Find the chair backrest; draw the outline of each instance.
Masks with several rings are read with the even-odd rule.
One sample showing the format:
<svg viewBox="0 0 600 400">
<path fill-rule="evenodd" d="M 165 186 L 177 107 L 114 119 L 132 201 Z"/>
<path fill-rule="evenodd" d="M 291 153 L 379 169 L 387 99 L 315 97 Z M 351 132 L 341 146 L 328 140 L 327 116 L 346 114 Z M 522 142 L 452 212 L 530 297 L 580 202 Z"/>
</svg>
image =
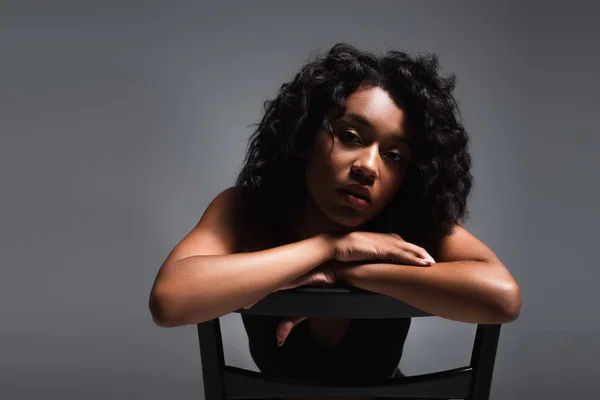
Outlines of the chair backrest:
<svg viewBox="0 0 600 400">
<path fill-rule="evenodd" d="M 351 385 L 327 384 L 319 382 L 277 379 L 264 374 L 231 366 L 225 364 L 219 318 L 197 324 L 203 375 L 205 399 L 209 400 L 278 398 L 296 396 L 338 395 L 349 396 L 367 396 L 393 398 L 423 398 L 485 400 L 489 398 L 495 360 L 501 325 L 478 324 L 469 366 L 426 374 L 388 379 L 384 382 Z M 406 318 L 431 316 L 432 315 L 391 297 L 352 287 L 301 287 L 270 294 L 249 309 L 236 310 L 237 313 L 294 317 L 301 316 L 316 318 L 348 318 L 353 319 Z"/>
</svg>

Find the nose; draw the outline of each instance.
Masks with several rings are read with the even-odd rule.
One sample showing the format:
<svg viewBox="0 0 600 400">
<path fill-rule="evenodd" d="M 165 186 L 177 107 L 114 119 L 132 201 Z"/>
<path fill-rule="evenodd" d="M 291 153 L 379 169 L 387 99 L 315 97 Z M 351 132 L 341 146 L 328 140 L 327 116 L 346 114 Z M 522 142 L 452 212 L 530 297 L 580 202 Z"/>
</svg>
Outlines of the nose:
<svg viewBox="0 0 600 400">
<path fill-rule="evenodd" d="M 362 149 L 359 155 L 352 165 L 351 172 L 355 175 L 356 179 L 362 180 L 366 180 L 371 183 L 378 178 L 378 170 L 377 165 L 379 154 L 378 150 L 376 146 L 372 146 L 367 148 Z"/>
</svg>

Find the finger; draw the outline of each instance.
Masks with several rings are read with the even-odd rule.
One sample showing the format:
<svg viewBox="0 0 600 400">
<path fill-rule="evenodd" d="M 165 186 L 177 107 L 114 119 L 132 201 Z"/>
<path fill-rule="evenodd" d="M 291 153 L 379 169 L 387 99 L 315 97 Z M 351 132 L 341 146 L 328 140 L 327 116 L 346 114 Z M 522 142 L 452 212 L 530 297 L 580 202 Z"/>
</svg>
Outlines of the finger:
<svg viewBox="0 0 600 400">
<path fill-rule="evenodd" d="M 252 307 L 257 303 L 259 303 L 257 302 L 259 301 L 255 302 L 251 304 L 244 307 L 242 308 L 244 309 L 248 309 Z"/>
<path fill-rule="evenodd" d="M 417 255 L 423 258 L 430 258 L 432 259 L 431 255 L 423 248 L 412 243 L 406 241 L 399 235 L 395 233 L 390 234 L 395 238 L 401 240 L 401 245 L 405 245 L 410 247 L 413 252 Z"/>
<path fill-rule="evenodd" d="M 311 279 L 310 275 L 312 271 L 310 273 L 302 275 L 291 282 L 287 284 L 282 286 L 279 290 L 283 290 L 290 289 L 301 286 L 306 285 L 309 280 Z"/>
<path fill-rule="evenodd" d="M 285 290 L 307 285 L 313 285 L 324 284 L 328 285 L 336 283 L 336 275 L 330 267 L 321 271 L 312 271 L 281 287 L 277 290 Z"/>
<path fill-rule="evenodd" d="M 284 285 L 277 290 L 286 290 L 294 288 L 300 285 L 299 284 L 297 281 L 294 281 L 289 283 L 285 285 Z"/>
<path fill-rule="evenodd" d="M 302 282 L 301 285 L 314 285 L 327 284 L 331 284 L 335 283 L 335 276 L 331 270 L 324 270 L 322 271 L 310 272 Z"/>
<path fill-rule="evenodd" d="M 309 284 L 310 284 L 311 280 L 311 278 L 307 276 L 305 278 L 304 276 L 290 283 L 283 286 L 279 289 L 277 290 L 286 290 L 291 289 Z"/>
<path fill-rule="evenodd" d="M 391 255 L 392 263 L 398 263 L 407 265 L 418 266 L 427 266 L 431 265 L 431 261 L 422 258 L 417 256 L 411 252 L 406 250 L 400 249 L 395 249 L 394 253 Z"/>
<path fill-rule="evenodd" d="M 327 269 L 322 271 L 317 274 L 316 275 L 314 279 L 314 284 L 325 284 L 327 285 L 336 283 L 336 277 L 332 269 Z"/>
<path fill-rule="evenodd" d="M 403 242 L 397 246 L 405 251 L 409 251 L 419 258 L 426 260 L 430 260 L 430 263 L 435 263 L 435 261 L 431 255 L 423 248 L 412 243 L 406 242 Z"/>
<path fill-rule="evenodd" d="M 306 278 L 303 283 L 303 285 L 312 285 L 320 283 L 323 279 L 323 274 L 320 272 L 311 272 Z"/>
<path fill-rule="evenodd" d="M 396 238 L 401 240 L 404 241 L 404 240 L 400 235 L 396 233 L 392 233 L 391 235 Z"/>
<path fill-rule="evenodd" d="M 278 346 L 282 346 L 284 342 L 291 332 L 294 327 L 306 319 L 308 317 L 295 317 L 291 318 L 283 318 L 278 327 L 276 333 L 276 337 Z"/>
</svg>

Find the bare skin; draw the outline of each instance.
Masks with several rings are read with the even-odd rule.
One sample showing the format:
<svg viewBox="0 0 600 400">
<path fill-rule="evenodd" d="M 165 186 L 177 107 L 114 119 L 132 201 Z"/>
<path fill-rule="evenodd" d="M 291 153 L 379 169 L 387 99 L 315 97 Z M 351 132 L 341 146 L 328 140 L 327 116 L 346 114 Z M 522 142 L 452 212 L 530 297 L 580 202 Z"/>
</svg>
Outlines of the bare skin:
<svg viewBox="0 0 600 400">
<path fill-rule="evenodd" d="M 333 349 L 339 345 L 346 334 L 351 320 L 347 319 L 307 318 L 305 320 L 309 327 L 309 331 L 313 340 L 317 345 L 326 349 Z M 265 236 L 261 237 L 256 235 L 249 235 L 245 240 L 246 246 L 245 251 L 258 251 L 274 247 L 274 243 L 265 242 Z M 310 396 L 312 397 L 284 397 L 280 400 L 329 400 L 332 396 Z M 328 284 L 335 284 L 335 276 L 329 276 L 326 278 L 321 278 L 310 281 L 311 283 Z M 374 398 L 367 396 L 363 397 L 355 396 L 333 396 L 335 398 L 339 400 L 371 400 Z M 278 329 L 277 336 L 284 332 L 286 338 L 292 328 L 302 321 L 298 319 L 293 321 L 293 325 L 287 328 L 284 327 L 285 331 L 282 330 L 282 326 Z M 293 287 L 297 285 L 286 285 L 278 290 L 283 290 Z M 393 377 L 397 371 L 397 367 L 389 376 Z"/>
<path fill-rule="evenodd" d="M 411 156 L 408 133 L 404 129 L 404 114 L 382 88 L 365 88 L 348 97 L 346 114 L 333 139 L 323 131 L 319 131 L 312 148 L 305 154 L 307 194 L 303 210 L 290 210 L 289 241 L 275 245 L 270 233 L 263 230 L 261 221 L 254 221 L 244 202 L 239 188 L 227 189 L 213 200 L 196 226 L 170 253 L 158 272 L 150 297 L 150 311 L 156 324 L 165 327 L 189 325 L 211 320 L 252 304 L 310 273 L 318 267 L 332 260 L 343 262 L 382 258 L 396 260 L 406 265 L 426 266 L 447 261 L 476 260 L 483 265 L 480 273 L 486 279 L 471 279 L 470 287 L 457 293 L 481 292 L 484 281 L 494 279 L 493 290 L 508 292 L 506 304 L 520 304 L 515 282 L 490 249 L 460 227 L 444 241 L 445 251 L 434 261 L 428 251 L 389 234 L 362 234 L 359 228 L 383 210 L 402 184 Z M 308 323 L 314 340 L 324 347 L 337 347 L 347 331 L 349 320 L 309 319 Z M 369 188 L 370 199 L 367 205 L 356 206 L 339 189 L 350 182 Z M 414 275 L 410 278 L 424 286 L 411 296 L 423 302 L 423 297 L 429 290 L 442 292 L 441 281 Z M 443 304 L 457 315 L 474 302 L 458 301 Z M 519 308 L 515 305 L 507 315 L 516 315 Z M 440 268 L 437 277 L 447 273 L 448 268 Z M 465 268 L 471 278 L 473 267 Z M 286 327 L 286 336 L 293 327 Z"/>
</svg>

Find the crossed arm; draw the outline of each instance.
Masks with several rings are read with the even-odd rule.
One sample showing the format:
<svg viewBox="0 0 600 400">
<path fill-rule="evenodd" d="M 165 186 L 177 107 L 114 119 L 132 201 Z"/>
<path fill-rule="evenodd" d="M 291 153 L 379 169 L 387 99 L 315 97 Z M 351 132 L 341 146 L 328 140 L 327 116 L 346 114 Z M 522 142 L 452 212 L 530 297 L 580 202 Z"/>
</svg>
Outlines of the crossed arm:
<svg viewBox="0 0 600 400">
<path fill-rule="evenodd" d="M 392 297 L 437 316 L 467 323 L 484 323 L 489 324 L 510 322 L 518 318 L 521 305 L 520 291 L 516 282 L 505 266 L 487 246 L 461 226 L 459 224 L 452 233 L 444 238 L 437 253 L 436 263 L 427 267 L 417 267 L 383 263 L 342 263 L 336 262 L 328 263 L 336 280 L 344 281 L 353 286 Z"/>
</svg>

